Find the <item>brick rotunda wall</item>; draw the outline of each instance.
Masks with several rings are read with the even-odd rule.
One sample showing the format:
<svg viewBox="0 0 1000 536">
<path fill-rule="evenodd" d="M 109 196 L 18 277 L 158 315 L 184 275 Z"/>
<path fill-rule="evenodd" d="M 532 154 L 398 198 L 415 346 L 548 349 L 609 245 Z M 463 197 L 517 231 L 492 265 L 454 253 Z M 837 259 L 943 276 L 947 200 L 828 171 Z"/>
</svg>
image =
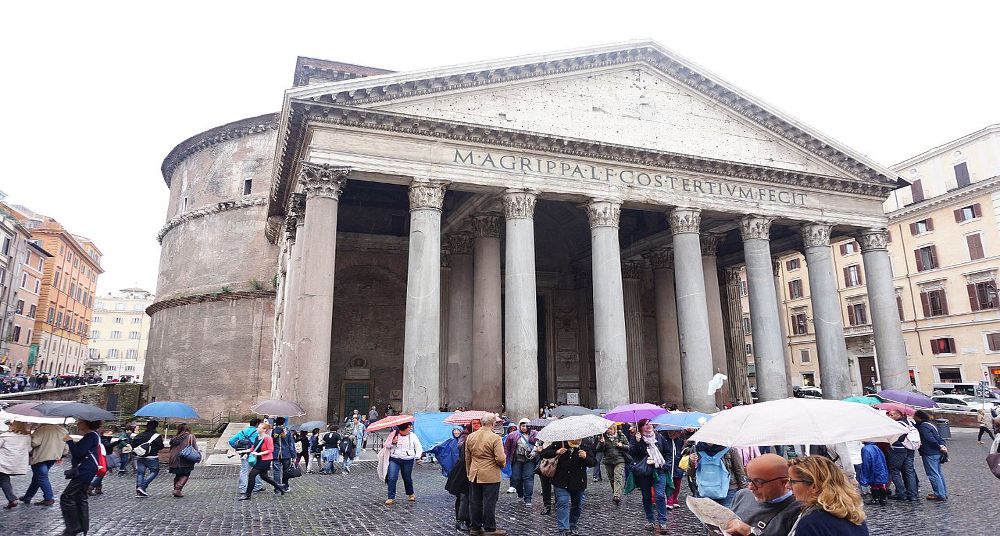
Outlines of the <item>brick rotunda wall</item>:
<svg viewBox="0 0 1000 536">
<path fill-rule="evenodd" d="M 204 132 L 182 142 L 169 154 L 162 167 L 170 194 L 166 220 L 157 237 L 162 246 L 155 303 L 146 310 L 152 316 L 144 378 L 150 400 L 179 400 L 192 404 L 206 420 L 221 414 L 234 417 L 247 414 L 252 403 L 269 396 L 272 346 L 277 248 L 266 240 L 264 230 L 276 137 L 276 116 L 272 114 L 239 121 Z M 249 179 L 249 193 L 243 193 Z"/>
</svg>

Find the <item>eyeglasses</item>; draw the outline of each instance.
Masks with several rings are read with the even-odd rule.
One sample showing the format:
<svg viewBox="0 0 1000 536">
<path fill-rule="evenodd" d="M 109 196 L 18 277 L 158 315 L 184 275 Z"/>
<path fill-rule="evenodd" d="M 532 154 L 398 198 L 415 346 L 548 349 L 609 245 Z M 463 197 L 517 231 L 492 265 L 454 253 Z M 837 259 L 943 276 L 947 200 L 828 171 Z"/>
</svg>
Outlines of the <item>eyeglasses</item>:
<svg viewBox="0 0 1000 536">
<path fill-rule="evenodd" d="M 749 484 L 756 488 L 760 488 L 769 483 L 779 480 L 788 480 L 788 477 L 778 477 L 771 479 L 767 480 L 755 479 L 750 479 Z"/>
<path fill-rule="evenodd" d="M 814 481 L 810 480 L 801 480 L 793 479 L 789 478 L 788 481 L 789 484 L 793 485 L 798 483 L 803 484 L 812 485 Z"/>
</svg>

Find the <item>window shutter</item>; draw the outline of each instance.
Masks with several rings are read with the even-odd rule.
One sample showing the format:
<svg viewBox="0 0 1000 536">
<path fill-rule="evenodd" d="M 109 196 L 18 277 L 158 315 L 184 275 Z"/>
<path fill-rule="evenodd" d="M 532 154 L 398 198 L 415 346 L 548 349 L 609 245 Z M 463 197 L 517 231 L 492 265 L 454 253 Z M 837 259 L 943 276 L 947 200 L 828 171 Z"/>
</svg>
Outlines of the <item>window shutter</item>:
<svg viewBox="0 0 1000 536">
<path fill-rule="evenodd" d="M 859 285 L 863 285 L 864 283 L 863 271 L 861 267 L 861 265 L 857 265 L 856 268 L 857 273 L 857 277 Z"/>
<path fill-rule="evenodd" d="M 936 246 L 931 244 L 930 249 L 930 261 L 931 266 L 928 268 L 930 269 L 938 267 L 938 264 L 936 254 Z"/>
<path fill-rule="evenodd" d="M 887 230 L 886 232 L 887 238 L 887 243 L 891 243 L 892 241 L 892 234 L 891 230 Z"/>
<path fill-rule="evenodd" d="M 942 288 L 939 292 L 940 301 L 943 315 L 949 315 L 948 309 L 946 293 Z"/>
<path fill-rule="evenodd" d="M 967 289 L 970 305 L 972 311 L 978 311 L 980 310 L 976 288 L 975 284 L 967 284 Z"/>
<path fill-rule="evenodd" d="M 972 205 L 973 210 L 973 214 L 975 218 L 981 217 L 981 205 L 978 203 L 976 203 Z"/>
<path fill-rule="evenodd" d="M 918 250 L 914 250 L 914 255 L 916 263 L 916 268 L 918 272 L 923 271 L 925 269 L 922 262 L 922 258 L 920 253 L 920 249 L 916 249 Z"/>
<path fill-rule="evenodd" d="M 788 293 L 789 299 L 795 298 L 793 286 L 793 282 L 789 280 L 788 285 Z"/>
<path fill-rule="evenodd" d="M 904 321 L 905 320 L 904 315 L 902 301 L 900 294 L 896 296 L 896 301 L 899 319 L 900 321 Z"/>
<path fill-rule="evenodd" d="M 922 184 L 920 179 L 914 181 L 911 185 L 911 190 L 913 203 L 917 203 L 924 200 L 924 193 L 922 188 Z"/>
<path fill-rule="evenodd" d="M 936 355 L 941 353 L 942 347 L 942 339 L 932 339 L 931 342 L 931 347 L 932 353 Z"/>
<path fill-rule="evenodd" d="M 911 235 L 916 235 L 917 233 L 916 227 L 916 223 L 910 223 L 909 226 L 909 230 L 910 228 Z"/>
<path fill-rule="evenodd" d="M 931 316 L 930 311 L 930 307 L 929 296 L 927 292 L 921 292 L 920 295 L 921 304 L 923 315 L 926 318 Z"/>
<path fill-rule="evenodd" d="M 847 267 L 843 267 L 844 284 L 845 288 L 850 287 L 849 270 Z"/>
<path fill-rule="evenodd" d="M 954 166 L 954 170 L 956 177 L 956 183 L 959 188 L 961 188 L 970 184 L 971 180 L 967 164 L 967 162 L 963 162 Z"/>
<path fill-rule="evenodd" d="M 956 209 L 953 211 L 955 222 L 959 223 L 963 221 L 963 214 L 962 209 Z"/>
<path fill-rule="evenodd" d="M 841 243 L 839 247 L 840 251 L 840 254 L 843 256 L 847 254 L 847 247 L 846 243 Z"/>
<path fill-rule="evenodd" d="M 847 309 L 848 313 L 849 325 L 853 326 L 857 324 L 854 312 L 854 307 L 850 304 Z"/>
<path fill-rule="evenodd" d="M 985 257 L 984 250 L 980 234 L 975 234 L 967 235 L 967 242 L 969 250 L 970 260 L 977 260 Z"/>
<path fill-rule="evenodd" d="M 933 219 L 928 217 L 925 221 L 927 231 L 933 231 Z"/>
</svg>

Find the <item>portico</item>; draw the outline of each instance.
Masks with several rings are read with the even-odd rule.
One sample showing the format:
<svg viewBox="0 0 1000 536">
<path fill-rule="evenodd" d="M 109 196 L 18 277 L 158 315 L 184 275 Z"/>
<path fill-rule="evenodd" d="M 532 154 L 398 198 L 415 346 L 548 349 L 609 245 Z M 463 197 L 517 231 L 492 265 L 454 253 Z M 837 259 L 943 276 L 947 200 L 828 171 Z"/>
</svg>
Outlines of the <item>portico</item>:
<svg viewBox="0 0 1000 536">
<path fill-rule="evenodd" d="M 891 175 L 866 159 L 743 94 L 654 43 L 636 43 L 425 72 L 390 74 L 301 87 L 287 93 L 266 231 L 273 241 L 295 241 L 286 251 L 284 327 L 278 330 L 279 389 L 291 392 L 317 419 L 351 410 L 348 391 L 369 384 L 368 405 L 390 403 L 405 412 L 435 411 L 443 405 L 506 410 L 512 417 L 534 415 L 542 402 L 571 401 L 604 408 L 632 401 L 672 402 L 704 411 L 749 396 L 742 348 L 735 346 L 730 270 L 747 266 L 759 394 L 763 401 L 788 396 L 788 381 L 772 273 L 773 259 L 784 250 L 803 249 L 810 265 L 828 266 L 819 246 L 860 234 L 866 268 L 889 262 L 877 239 L 886 224 L 880 202 L 896 185 Z M 825 323 L 818 335 L 823 378 L 847 378 L 842 320 L 828 306 L 838 298 L 833 274 L 809 269 L 814 309 Z M 875 338 L 884 378 L 907 372 L 898 325 L 875 325 Z M 379 318 L 365 323 L 337 312 L 373 295 Z M 887 299 L 871 299 L 873 320 L 881 307 L 894 307 L 891 279 L 869 272 L 869 288 L 886 290 Z M 718 398 L 706 390 L 716 371 L 730 378 Z M 306 194 L 303 207 L 288 202 L 297 191 Z"/>
</svg>

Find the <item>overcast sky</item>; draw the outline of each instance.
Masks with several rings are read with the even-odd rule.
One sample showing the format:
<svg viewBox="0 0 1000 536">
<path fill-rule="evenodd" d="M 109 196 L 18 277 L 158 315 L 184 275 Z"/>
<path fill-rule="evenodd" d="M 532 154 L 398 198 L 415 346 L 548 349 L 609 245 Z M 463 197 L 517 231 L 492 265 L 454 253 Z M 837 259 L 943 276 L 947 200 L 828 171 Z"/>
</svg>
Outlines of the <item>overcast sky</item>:
<svg viewBox="0 0 1000 536">
<path fill-rule="evenodd" d="M 1 100 L 4 120 L 0 185 L 10 203 L 19 203 L 56 218 L 73 232 L 91 238 L 104 253 L 101 292 L 137 285 L 154 291 L 160 250 L 154 236 L 166 220 L 167 191 L 159 170 L 163 158 L 180 141 L 216 125 L 281 109 L 282 91 L 290 86 L 296 57 L 302 55 L 402 71 L 638 39 L 653 39 L 778 108 L 887 166 L 1000 120 L 1000 46 L 996 37 L 1000 8 L 988 2 L 690 2 L 690 8 L 679 2 L 395 2 L 224 2 L 161 1 L 162 9 L 144 7 L 155 2 L 5 2 L 0 11 Z"/>
</svg>

